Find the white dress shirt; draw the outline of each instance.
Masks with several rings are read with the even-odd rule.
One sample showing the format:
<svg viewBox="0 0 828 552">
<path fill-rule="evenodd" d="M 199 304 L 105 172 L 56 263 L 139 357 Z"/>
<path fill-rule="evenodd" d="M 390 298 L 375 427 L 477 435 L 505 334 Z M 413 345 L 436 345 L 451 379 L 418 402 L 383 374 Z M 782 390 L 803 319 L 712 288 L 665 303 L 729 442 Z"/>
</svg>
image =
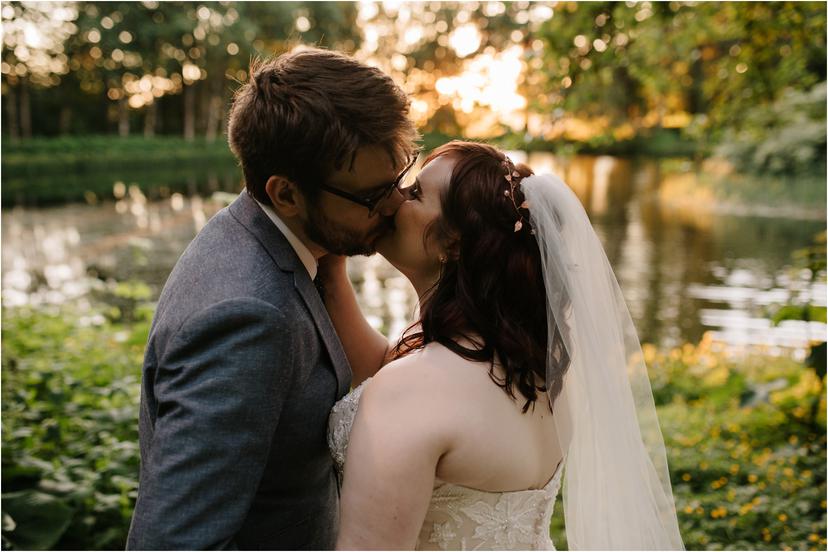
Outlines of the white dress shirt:
<svg viewBox="0 0 828 552">
<path fill-rule="evenodd" d="M 312 281 L 316 277 L 318 264 L 316 259 L 305 244 L 297 237 L 279 217 L 273 209 L 273 208 L 256 200 L 256 201 L 265 213 L 286 238 L 294 250 L 305 267 Z"/>
</svg>

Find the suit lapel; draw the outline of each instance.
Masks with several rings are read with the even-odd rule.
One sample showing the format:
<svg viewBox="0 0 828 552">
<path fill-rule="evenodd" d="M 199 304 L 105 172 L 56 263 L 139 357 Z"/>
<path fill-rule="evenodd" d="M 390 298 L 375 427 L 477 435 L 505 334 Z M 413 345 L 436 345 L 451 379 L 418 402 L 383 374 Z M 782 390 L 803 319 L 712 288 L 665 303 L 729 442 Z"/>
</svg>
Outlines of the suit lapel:
<svg viewBox="0 0 828 552">
<path fill-rule="evenodd" d="M 331 358 L 338 385 L 337 399 L 343 397 L 350 388 L 352 377 L 351 369 L 339 339 L 335 332 L 327 312 L 316 288 L 305 270 L 296 270 L 294 274 L 294 285 L 311 313 L 318 330 Z"/>
<path fill-rule="evenodd" d="M 317 290 L 298 256 L 285 237 L 245 190 L 229 207 L 231 214 L 257 238 L 280 269 L 293 273 L 295 287 L 305 303 L 312 317 L 330 357 L 338 384 L 337 400 L 345 395 L 350 388 L 352 376 L 351 369 L 327 312 Z"/>
</svg>

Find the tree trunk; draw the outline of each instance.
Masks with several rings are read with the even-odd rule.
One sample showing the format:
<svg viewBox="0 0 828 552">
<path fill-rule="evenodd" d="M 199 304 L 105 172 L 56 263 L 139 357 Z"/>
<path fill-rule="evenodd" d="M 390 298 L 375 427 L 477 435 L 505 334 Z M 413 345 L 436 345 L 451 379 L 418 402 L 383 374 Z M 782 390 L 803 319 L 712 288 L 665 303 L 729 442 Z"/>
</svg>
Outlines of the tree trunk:
<svg viewBox="0 0 828 552">
<path fill-rule="evenodd" d="M 145 111 L 144 128 L 144 137 L 149 138 L 155 136 L 157 117 L 157 99 L 156 99 L 146 107 Z"/>
<path fill-rule="evenodd" d="M 17 85 L 8 84 L 8 93 L 4 96 L 8 123 L 10 141 L 15 142 L 19 141 L 20 136 L 18 111 L 17 102 Z"/>
<path fill-rule="evenodd" d="M 208 108 L 206 134 L 207 141 L 211 143 L 215 141 L 218 133 L 219 125 L 222 119 L 222 108 L 221 85 L 221 81 L 214 81 L 211 85 L 211 90 Z"/>
<path fill-rule="evenodd" d="M 118 136 L 125 137 L 129 136 L 130 131 L 129 108 L 125 97 L 121 97 L 118 101 Z"/>
<path fill-rule="evenodd" d="M 59 116 L 59 131 L 61 135 L 69 134 L 71 130 L 72 110 L 69 105 L 62 105 Z"/>
<path fill-rule="evenodd" d="M 20 122 L 21 134 L 24 139 L 32 137 L 32 126 L 31 109 L 29 88 L 27 79 L 21 79 L 20 98 Z"/>
<path fill-rule="evenodd" d="M 194 83 L 190 85 L 184 85 L 184 139 L 191 142 L 195 136 L 195 96 Z"/>
</svg>

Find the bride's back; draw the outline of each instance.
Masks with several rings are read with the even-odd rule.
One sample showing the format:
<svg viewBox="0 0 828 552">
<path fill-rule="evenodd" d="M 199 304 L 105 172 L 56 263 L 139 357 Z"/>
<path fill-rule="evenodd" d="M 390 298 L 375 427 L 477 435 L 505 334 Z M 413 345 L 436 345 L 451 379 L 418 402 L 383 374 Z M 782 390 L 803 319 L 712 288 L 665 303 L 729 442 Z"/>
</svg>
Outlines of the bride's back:
<svg viewBox="0 0 828 552">
<path fill-rule="evenodd" d="M 434 431 L 446 436 L 446 451 L 438 462 L 436 476 L 441 481 L 485 491 L 501 492 L 543 488 L 550 479 L 562 457 L 557 441 L 552 417 L 545 394 L 539 393 L 536 402 L 523 414 L 525 398 L 515 389 L 516 399 L 512 398 L 489 377 L 489 363 L 466 360 L 439 343 L 430 343 L 421 350 L 388 365 L 380 372 L 395 371 L 393 377 L 411 380 L 410 392 L 419 395 L 408 403 L 417 405 L 410 414 L 413 418 L 426 412 L 435 425 Z M 494 375 L 501 378 L 500 366 L 496 363 Z"/>
</svg>

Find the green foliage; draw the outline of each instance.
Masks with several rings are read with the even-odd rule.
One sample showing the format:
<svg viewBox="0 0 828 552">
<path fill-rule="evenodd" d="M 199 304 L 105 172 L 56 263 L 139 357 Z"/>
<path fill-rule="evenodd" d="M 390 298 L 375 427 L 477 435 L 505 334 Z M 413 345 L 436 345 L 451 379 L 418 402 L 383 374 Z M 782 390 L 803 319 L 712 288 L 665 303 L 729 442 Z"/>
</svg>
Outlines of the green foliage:
<svg viewBox="0 0 828 552">
<path fill-rule="evenodd" d="M 545 22 L 536 34 L 545 46 L 533 52 L 542 62 L 535 65 L 538 77 L 530 87 L 538 109 L 553 114 L 560 111 L 583 117 L 606 118 L 612 127 L 629 123 L 635 129 L 664 125 L 669 113 L 685 112 L 693 117 L 693 137 L 702 142 L 717 141 L 725 128 L 738 127 L 752 106 L 767 104 L 779 98 L 789 88 L 804 90 L 825 79 L 826 23 L 824 5 L 816 2 L 696 3 L 673 2 L 633 3 L 607 2 L 561 2 L 555 9 L 555 16 Z"/>
<path fill-rule="evenodd" d="M 149 321 L 145 316 L 130 324 L 110 323 L 97 312 L 87 313 L 70 310 L 55 313 L 18 309 L 3 311 L 2 344 L 2 475 L 3 547 L 26 548 L 122 549 L 136 495 L 138 462 L 137 424 L 140 370 Z"/>
<path fill-rule="evenodd" d="M 705 339 L 698 346 L 686 345 L 668 352 L 645 347 L 662 429 L 665 439 L 681 529 L 688 549 L 709 550 L 743 549 L 824 550 L 826 541 L 826 445 L 824 388 L 818 378 L 796 361 L 759 355 L 733 359 Z M 809 406 L 815 401 L 818 407 L 815 425 L 809 418 Z"/>
<path fill-rule="evenodd" d="M 238 191 L 242 186 L 242 177 L 225 141 L 208 142 L 199 138 L 190 143 L 179 137 L 164 137 L 146 138 L 138 137 L 116 138 L 104 136 L 41 138 L 13 143 L 5 139 L 2 144 L 2 170 L 3 174 L 2 205 L 42 205 L 80 201 L 95 202 L 99 200 L 114 199 L 113 188 L 116 182 L 138 186 L 148 198 L 167 197 L 175 191 L 189 196 L 199 193 L 209 194 L 217 190 Z"/>
<path fill-rule="evenodd" d="M 754 174 L 789 175 L 820 175 L 824 183 L 826 164 L 826 82 L 823 81 L 808 91 L 787 90 L 779 100 L 769 105 L 758 105 L 746 110 L 744 118 L 738 126 L 727 131 L 716 153 L 730 160 L 740 172 Z"/>
<path fill-rule="evenodd" d="M 70 523 L 73 511 L 65 502 L 51 495 L 31 490 L 2 494 L 3 522 L 3 541 L 6 546 L 16 549 L 25 550 L 48 550 L 56 544 Z"/>
<path fill-rule="evenodd" d="M 188 170 L 205 165 L 219 166 L 232 164 L 234 159 L 225 140 L 209 142 L 203 138 L 189 142 L 180 137 L 170 136 L 149 138 L 98 136 L 85 136 L 50 138 L 39 138 L 18 142 L 2 141 L 2 168 L 5 184 L 7 178 L 22 177 L 28 178 L 70 173 L 85 174 L 94 171 L 119 170 L 145 170 L 149 163 L 155 168 L 189 165 Z"/>
<path fill-rule="evenodd" d="M 81 312 L 68 306 L 54 312 L 7 308 L 3 311 L 2 412 L 3 547 L 7 548 L 122 549 L 136 496 L 138 467 L 137 425 L 140 367 L 152 310 L 146 302 L 145 286 L 133 281 L 115 287 L 112 295 L 133 303 L 131 319 L 98 309 Z M 644 346 L 668 457 L 681 530 L 688 549 L 825 549 L 826 477 L 825 398 L 816 375 L 794 360 L 760 355 L 732 359 L 707 340 L 668 351 Z M 559 499 L 550 525 L 557 548 L 567 549 L 563 523 L 563 500 Z M 809 422 L 809 404 L 818 404 L 815 425 Z"/>
</svg>

